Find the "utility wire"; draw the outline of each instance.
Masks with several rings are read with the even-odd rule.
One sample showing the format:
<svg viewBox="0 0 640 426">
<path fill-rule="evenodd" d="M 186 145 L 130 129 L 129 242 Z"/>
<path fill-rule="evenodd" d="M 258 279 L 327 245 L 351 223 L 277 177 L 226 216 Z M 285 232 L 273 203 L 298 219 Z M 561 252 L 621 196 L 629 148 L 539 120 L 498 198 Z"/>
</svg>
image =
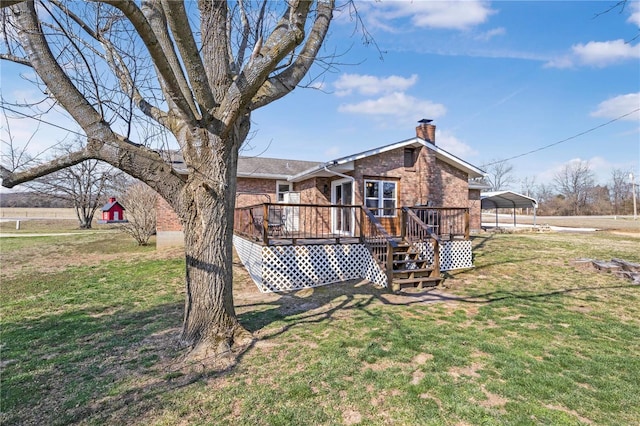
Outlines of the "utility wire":
<svg viewBox="0 0 640 426">
<path fill-rule="evenodd" d="M 577 138 L 613 123 L 637 112 L 640 111 L 640 107 L 609 121 L 564 139 L 541 147 L 527 152 L 490 163 L 484 165 L 485 167 L 501 163 L 526 156 Z M 33 119 L 40 122 L 75 134 L 86 138 L 85 134 L 72 130 L 37 117 L 34 117 L 8 107 L 3 104 L 0 104 L 1 109 L 20 115 L 24 117 Z"/>
<path fill-rule="evenodd" d="M 521 154 L 497 161 L 490 163 L 484 165 L 489 166 L 501 163 L 532 154 L 549 148 L 571 140 L 579 137 L 594 131 L 598 129 L 606 126 L 635 113 L 640 111 L 640 108 L 636 108 L 636 109 L 629 112 L 613 119 L 609 121 L 567 138 Z"/>
<path fill-rule="evenodd" d="M 0 104 L 0 108 L 6 111 L 13 112 L 11 113 L 17 114 L 23 117 L 32 119 L 47 125 L 49 125 L 68 132 L 84 137 L 86 137 L 86 134 L 78 132 L 74 130 L 69 129 L 54 123 L 42 119 L 38 117 L 32 116 L 8 107 L 4 104 Z"/>
</svg>

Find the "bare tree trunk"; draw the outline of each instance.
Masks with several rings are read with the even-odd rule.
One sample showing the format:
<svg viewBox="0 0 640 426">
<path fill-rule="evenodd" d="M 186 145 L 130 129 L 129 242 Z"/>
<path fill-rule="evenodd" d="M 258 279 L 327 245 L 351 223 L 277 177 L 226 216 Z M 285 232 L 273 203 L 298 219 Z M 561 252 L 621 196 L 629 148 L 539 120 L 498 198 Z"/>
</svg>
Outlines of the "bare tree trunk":
<svg viewBox="0 0 640 426">
<path fill-rule="evenodd" d="M 234 307 L 232 289 L 233 278 L 232 255 L 233 218 L 235 199 L 238 146 L 243 139 L 222 141 L 218 136 L 208 134 L 210 144 L 216 147 L 203 156 L 206 162 L 194 168 L 207 172 L 201 173 L 192 173 L 183 191 L 183 210 L 179 213 L 183 219 L 185 242 L 186 268 L 186 295 L 184 320 L 181 338 L 182 343 L 190 346 L 195 345 L 191 355 L 199 358 L 222 354 L 249 341 L 252 337 L 238 322 Z"/>
</svg>

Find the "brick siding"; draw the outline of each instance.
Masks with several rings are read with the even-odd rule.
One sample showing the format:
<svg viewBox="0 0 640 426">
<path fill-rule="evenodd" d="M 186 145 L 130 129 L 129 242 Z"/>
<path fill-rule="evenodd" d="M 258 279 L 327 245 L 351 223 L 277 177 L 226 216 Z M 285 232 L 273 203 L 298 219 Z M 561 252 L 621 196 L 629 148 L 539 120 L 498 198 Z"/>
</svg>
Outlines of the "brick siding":
<svg viewBox="0 0 640 426">
<path fill-rule="evenodd" d="M 351 174 L 354 178 L 355 205 L 364 205 L 364 180 L 371 179 L 393 180 L 398 182 L 398 206 L 430 205 L 436 207 L 470 207 L 470 226 L 472 230 L 480 229 L 480 190 L 468 190 L 468 177 L 466 173 L 436 158 L 434 151 L 425 147 L 416 147 L 414 167 L 405 167 L 404 158 L 404 147 L 354 161 L 355 169 Z M 277 203 L 276 179 L 238 178 L 236 206 L 241 207 L 260 204 L 267 202 Z M 331 182 L 342 178 L 337 176 L 332 178 L 326 177 L 311 178 L 293 185 L 293 191 L 301 192 L 301 204 L 330 204 Z M 157 231 L 178 231 L 182 229 L 179 219 L 167 203 L 158 196 L 157 208 L 158 212 Z M 393 226 L 393 218 L 388 225 Z"/>
</svg>

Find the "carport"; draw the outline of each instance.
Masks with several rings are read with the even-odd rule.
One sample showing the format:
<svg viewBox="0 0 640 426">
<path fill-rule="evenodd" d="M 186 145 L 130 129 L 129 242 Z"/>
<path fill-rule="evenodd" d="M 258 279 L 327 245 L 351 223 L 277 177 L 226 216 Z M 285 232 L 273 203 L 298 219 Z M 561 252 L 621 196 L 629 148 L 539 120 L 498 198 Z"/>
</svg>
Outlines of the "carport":
<svg viewBox="0 0 640 426">
<path fill-rule="evenodd" d="M 513 209 L 513 225 L 516 226 L 516 208 L 534 208 L 534 218 L 533 222 L 535 226 L 537 204 L 536 200 L 527 196 L 510 191 L 496 191 L 494 192 L 486 192 L 481 194 L 481 209 L 495 209 L 496 213 L 496 227 L 498 227 L 498 209 L 502 208 L 507 209 Z"/>
</svg>

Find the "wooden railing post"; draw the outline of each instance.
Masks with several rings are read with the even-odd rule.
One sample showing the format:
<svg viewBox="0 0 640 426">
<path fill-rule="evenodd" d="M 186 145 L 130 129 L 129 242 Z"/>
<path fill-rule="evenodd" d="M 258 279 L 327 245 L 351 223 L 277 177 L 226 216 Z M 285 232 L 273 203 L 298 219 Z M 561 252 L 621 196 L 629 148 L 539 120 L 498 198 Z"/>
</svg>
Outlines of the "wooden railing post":
<svg viewBox="0 0 640 426">
<path fill-rule="evenodd" d="M 359 211 L 359 237 L 360 243 L 364 243 L 365 239 L 364 224 L 364 211 L 362 207 L 363 206 L 360 206 Z"/>
<path fill-rule="evenodd" d="M 441 241 L 439 238 L 436 238 L 432 239 L 434 247 L 434 259 L 433 272 L 435 277 L 440 277 L 441 251 L 440 253 L 441 245 Z"/>
<path fill-rule="evenodd" d="M 401 209 L 401 241 L 404 241 L 406 236 L 407 219 L 408 219 L 407 209 L 406 207 Z"/>
<path fill-rule="evenodd" d="M 469 210 L 466 210 L 465 215 L 465 240 L 469 240 L 470 238 L 470 214 Z"/>
<path fill-rule="evenodd" d="M 387 240 L 386 249 L 386 265 L 387 287 L 394 292 L 401 290 L 398 285 L 393 283 L 393 248 L 390 242 Z"/>
<path fill-rule="evenodd" d="M 263 242 L 265 245 L 269 245 L 269 226 L 268 217 L 270 205 L 268 204 L 264 204 L 263 207 Z"/>
</svg>

